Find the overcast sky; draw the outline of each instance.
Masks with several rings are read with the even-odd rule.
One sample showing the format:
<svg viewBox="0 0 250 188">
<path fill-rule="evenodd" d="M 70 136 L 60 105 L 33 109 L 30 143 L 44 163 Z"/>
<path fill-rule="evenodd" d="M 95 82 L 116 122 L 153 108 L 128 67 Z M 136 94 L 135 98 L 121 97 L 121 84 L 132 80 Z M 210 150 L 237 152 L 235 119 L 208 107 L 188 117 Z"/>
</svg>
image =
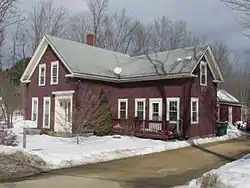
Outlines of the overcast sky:
<svg viewBox="0 0 250 188">
<path fill-rule="evenodd" d="M 239 14 L 232 11 L 224 4 L 218 0 L 110 0 L 109 12 L 112 12 L 123 8 L 127 9 L 129 13 L 136 17 L 144 22 L 148 22 L 153 20 L 154 18 L 159 17 L 164 15 L 173 20 L 185 20 L 188 24 L 189 29 L 198 34 L 202 35 L 206 35 L 213 39 L 219 39 L 225 42 L 229 45 L 230 49 L 234 51 L 237 50 L 246 49 L 248 46 L 248 41 L 249 39 L 244 36 L 243 32 L 244 30 L 237 20 L 239 18 Z M 86 7 L 83 0 L 53 0 L 56 4 L 65 6 L 74 12 L 86 11 Z M 27 11 L 30 10 L 31 6 L 38 0 L 22 0 L 21 8 Z"/>
</svg>

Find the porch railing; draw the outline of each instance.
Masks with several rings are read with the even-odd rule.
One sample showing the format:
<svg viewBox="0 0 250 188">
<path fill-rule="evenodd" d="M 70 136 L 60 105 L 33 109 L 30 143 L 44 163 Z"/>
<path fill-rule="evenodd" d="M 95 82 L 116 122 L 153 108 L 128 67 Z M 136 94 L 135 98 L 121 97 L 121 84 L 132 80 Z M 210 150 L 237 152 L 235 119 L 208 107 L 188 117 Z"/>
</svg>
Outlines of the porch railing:
<svg viewBox="0 0 250 188">
<path fill-rule="evenodd" d="M 171 124 L 167 121 L 163 121 L 143 120 L 137 120 L 139 119 L 129 120 L 113 119 L 113 126 L 114 130 L 119 131 L 123 131 L 123 134 L 134 135 L 141 133 L 140 134 L 144 135 L 144 137 L 151 137 L 153 135 L 164 136 L 168 138 L 166 139 L 173 138 L 174 138 L 181 134 L 182 134 L 182 125 L 181 121 L 178 121 L 179 125 L 179 126 L 176 125 L 178 124 Z M 179 127 L 179 130 L 176 128 Z M 147 136 L 147 135 L 151 135 L 151 136 Z"/>
</svg>

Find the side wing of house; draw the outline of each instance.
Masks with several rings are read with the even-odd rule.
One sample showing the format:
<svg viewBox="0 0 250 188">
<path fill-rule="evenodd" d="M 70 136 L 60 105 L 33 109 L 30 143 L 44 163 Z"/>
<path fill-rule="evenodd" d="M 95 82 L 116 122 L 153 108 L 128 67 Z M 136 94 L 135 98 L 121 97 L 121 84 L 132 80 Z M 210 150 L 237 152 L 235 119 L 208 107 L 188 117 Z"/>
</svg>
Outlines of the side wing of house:
<svg viewBox="0 0 250 188">
<path fill-rule="evenodd" d="M 58 131 L 71 130 L 73 98 L 75 90 L 75 82 L 71 79 L 66 77 L 65 75 L 70 73 L 70 70 L 67 68 L 58 54 L 46 39 L 45 37 L 41 42 L 33 56 L 22 77 L 21 80 L 26 85 L 25 100 L 25 119 L 30 120 L 37 122 L 37 127 L 40 129 L 48 129 Z"/>
</svg>

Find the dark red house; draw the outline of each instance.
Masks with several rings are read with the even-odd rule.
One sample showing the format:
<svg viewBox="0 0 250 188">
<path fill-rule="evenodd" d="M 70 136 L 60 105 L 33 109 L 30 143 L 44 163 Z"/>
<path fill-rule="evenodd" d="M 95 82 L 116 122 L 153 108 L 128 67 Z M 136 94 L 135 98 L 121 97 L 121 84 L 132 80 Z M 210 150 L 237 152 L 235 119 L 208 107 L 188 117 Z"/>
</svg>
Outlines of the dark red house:
<svg viewBox="0 0 250 188">
<path fill-rule="evenodd" d="M 217 83 L 223 82 L 223 78 L 209 45 L 204 45 L 173 50 L 164 52 L 154 53 L 137 57 L 131 57 L 127 55 L 64 39 L 49 36 L 45 36 L 41 41 L 30 62 L 21 78 L 21 82 L 26 84 L 26 95 L 25 118 L 37 122 L 38 128 L 46 128 L 58 132 L 65 130 L 57 122 L 64 121 L 68 128 L 72 129 L 72 112 L 75 101 L 79 92 L 79 82 L 86 83 L 91 90 L 97 93 L 103 88 L 112 110 L 112 114 L 114 119 L 114 126 L 118 124 L 121 119 L 126 119 L 133 116 L 140 120 L 138 129 L 144 132 L 151 132 L 168 135 L 178 135 L 183 134 L 187 137 L 198 137 L 215 135 L 217 94 Z"/>
<path fill-rule="evenodd" d="M 230 123 L 234 123 L 238 121 L 242 121 L 242 105 L 238 99 L 237 99 L 228 92 L 224 90 L 221 89 L 217 91 L 218 111 L 217 110 L 218 115 L 217 116 L 219 121 L 225 122 L 226 121 Z"/>
</svg>

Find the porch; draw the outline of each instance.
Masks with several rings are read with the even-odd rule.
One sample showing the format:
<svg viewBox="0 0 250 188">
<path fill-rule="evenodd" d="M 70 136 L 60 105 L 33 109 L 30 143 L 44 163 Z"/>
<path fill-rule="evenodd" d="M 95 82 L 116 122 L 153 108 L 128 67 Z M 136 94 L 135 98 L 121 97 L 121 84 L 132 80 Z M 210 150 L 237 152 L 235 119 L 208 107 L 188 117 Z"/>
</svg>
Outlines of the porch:
<svg viewBox="0 0 250 188">
<path fill-rule="evenodd" d="M 179 139 L 183 138 L 183 125 L 182 120 L 177 121 L 176 125 L 171 123 L 171 125 L 168 121 L 164 121 L 144 120 L 140 120 L 136 119 L 130 120 L 117 119 L 113 119 L 112 123 L 113 127 L 112 133 L 115 134 L 125 135 L 134 136 L 142 138 L 146 138 L 164 140 L 175 139 Z"/>
</svg>

